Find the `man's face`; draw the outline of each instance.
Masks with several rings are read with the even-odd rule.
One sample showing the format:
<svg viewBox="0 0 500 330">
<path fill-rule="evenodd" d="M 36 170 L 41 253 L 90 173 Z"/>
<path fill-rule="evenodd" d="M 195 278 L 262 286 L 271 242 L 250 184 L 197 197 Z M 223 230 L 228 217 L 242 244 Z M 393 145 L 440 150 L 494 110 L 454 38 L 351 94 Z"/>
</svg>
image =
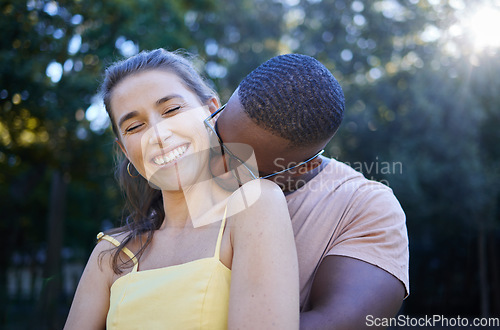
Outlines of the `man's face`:
<svg viewBox="0 0 500 330">
<path fill-rule="evenodd" d="M 254 123 L 244 111 L 236 91 L 229 100 L 224 111 L 222 112 L 217 121 L 217 128 L 220 137 L 224 143 L 241 143 L 250 145 L 254 150 L 260 176 L 271 174 L 290 167 L 310 157 L 312 153 L 318 151 L 307 148 L 293 148 L 289 146 L 289 141 L 283 138 L 272 134 L 268 131 Z M 293 169 L 284 173 L 268 178 L 284 188 L 290 185 L 287 183 L 294 179 L 297 175 L 297 170 Z"/>
</svg>

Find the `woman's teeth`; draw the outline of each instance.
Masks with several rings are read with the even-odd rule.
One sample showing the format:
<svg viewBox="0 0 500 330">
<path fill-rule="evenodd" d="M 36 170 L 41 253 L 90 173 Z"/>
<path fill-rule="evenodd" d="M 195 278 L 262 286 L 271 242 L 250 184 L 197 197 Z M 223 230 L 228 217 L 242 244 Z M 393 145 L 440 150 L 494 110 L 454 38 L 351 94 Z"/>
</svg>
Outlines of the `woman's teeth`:
<svg viewBox="0 0 500 330">
<path fill-rule="evenodd" d="M 160 155 L 154 158 L 153 162 L 158 165 L 164 165 L 169 163 L 179 158 L 184 154 L 188 147 L 188 146 L 184 145 L 177 148 L 173 150 L 166 154 Z"/>
</svg>

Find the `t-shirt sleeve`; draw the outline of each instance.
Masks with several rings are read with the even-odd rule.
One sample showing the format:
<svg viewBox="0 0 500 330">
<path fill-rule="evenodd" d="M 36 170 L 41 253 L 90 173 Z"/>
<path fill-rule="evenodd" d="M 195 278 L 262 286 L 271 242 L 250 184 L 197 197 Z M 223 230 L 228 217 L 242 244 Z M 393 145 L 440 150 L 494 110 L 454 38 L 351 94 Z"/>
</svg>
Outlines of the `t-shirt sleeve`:
<svg viewBox="0 0 500 330">
<path fill-rule="evenodd" d="M 405 214 L 391 189 L 377 182 L 368 182 L 357 189 L 353 196 L 351 205 L 341 221 L 338 236 L 330 245 L 326 255 L 337 255 L 355 258 L 372 264 L 388 272 L 397 278 L 404 284 L 406 291 L 406 297 L 409 293 L 409 277 L 408 272 L 409 262 L 408 239 Z"/>
</svg>

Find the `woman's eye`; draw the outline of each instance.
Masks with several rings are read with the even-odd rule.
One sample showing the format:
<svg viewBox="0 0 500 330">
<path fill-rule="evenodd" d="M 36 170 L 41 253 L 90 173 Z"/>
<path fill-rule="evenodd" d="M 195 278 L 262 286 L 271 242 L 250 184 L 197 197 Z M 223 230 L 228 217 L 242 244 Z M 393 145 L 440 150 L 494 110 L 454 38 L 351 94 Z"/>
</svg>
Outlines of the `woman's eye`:
<svg viewBox="0 0 500 330">
<path fill-rule="evenodd" d="M 125 130 L 128 133 L 132 132 L 134 131 L 143 125 L 144 124 L 136 124 L 138 125 L 134 125 L 130 127 Z"/>
<path fill-rule="evenodd" d="M 170 108 L 164 111 L 163 115 L 171 115 L 182 107 L 178 106 L 177 106 L 173 108 Z"/>
</svg>

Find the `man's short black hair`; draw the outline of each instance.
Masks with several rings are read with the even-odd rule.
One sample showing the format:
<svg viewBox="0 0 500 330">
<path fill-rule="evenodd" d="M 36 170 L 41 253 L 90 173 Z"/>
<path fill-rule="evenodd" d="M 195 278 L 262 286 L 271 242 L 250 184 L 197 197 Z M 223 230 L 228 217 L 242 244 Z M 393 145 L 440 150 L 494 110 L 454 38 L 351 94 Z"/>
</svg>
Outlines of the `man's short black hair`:
<svg viewBox="0 0 500 330">
<path fill-rule="evenodd" d="M 343 118 L 345 100 L 341 86 L 329 70 L 317 60 L 309 56 L 297 54 L 288 54 L 275 57 L 265 62 L 249 74 L 239 85 L 238 96 L 244 110 L 255 123 L 274 134 L 289 140 L 291 146 L 306 146 L 320 142 L 328 141 L 336 132 Z"/>
</svg>

